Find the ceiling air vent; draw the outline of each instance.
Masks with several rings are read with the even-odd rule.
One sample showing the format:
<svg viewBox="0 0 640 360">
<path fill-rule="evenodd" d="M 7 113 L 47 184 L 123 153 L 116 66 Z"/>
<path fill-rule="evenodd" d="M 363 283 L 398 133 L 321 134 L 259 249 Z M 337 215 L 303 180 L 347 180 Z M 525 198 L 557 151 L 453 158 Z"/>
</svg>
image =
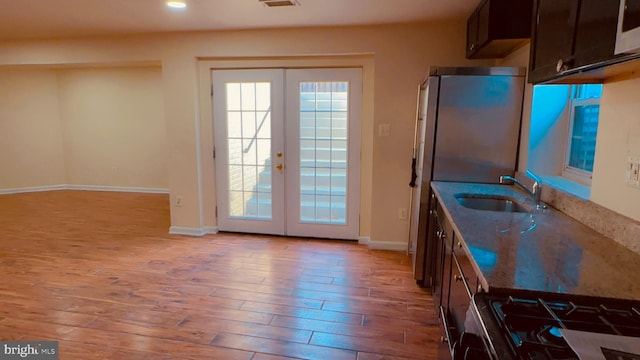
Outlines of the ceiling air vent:
<svg viewBox="0 0 640 360">
<path fill-rule="evenodd" d="M 258 1 L 268 7 L 278 7 L 291 6 L 295 6 L 299 5 L 299 4 L 297 0 L 260 0 Z"/>
</svg>

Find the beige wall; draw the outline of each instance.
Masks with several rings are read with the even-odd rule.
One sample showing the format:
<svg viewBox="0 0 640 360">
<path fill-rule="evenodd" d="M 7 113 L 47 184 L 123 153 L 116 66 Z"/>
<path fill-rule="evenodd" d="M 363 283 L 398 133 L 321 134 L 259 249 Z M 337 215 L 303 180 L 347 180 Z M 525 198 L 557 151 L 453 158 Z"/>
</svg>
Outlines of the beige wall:
<svg viewBox="0 0 640 360">
<path fill-rule="evenodd" d="M 59 98 L 65 159 L 66 184 L 168 189 L 166 162 L 166 130 L 164 118 L 161 68 L 144 68 L 76 69 L 59 70 Z"/>
<path fill-rule="evenodd" d="M 0 190 L 6 191 L 24 188 L 66 185 L 156 189 L 168 189 L 166 162 L 167 156 L 162 86 L 162 75 L 160 67 L 96 69 L 28 69 L 23 68 L 0 69 L 0 166 L 3 170 L 0 179 Z"/>
<path fill-rule="evenodd" d="M 364 191 L 362 203 L 372 211 L 361 222 L 361 236 L 369 236 L 373 241 L 397 243 L 400 249 L 407 241 L 407 220 L 398 220 L 398 208 L 409 208 L 409 180 L 417 86 L 426 74 L 429 66 L 440 65 L 454 66 L 475 64 L 464 59 L 465 22 L 461 20 L 445 23 L 333 28 L 311 28 L 160 35 L 45 41 L 11 42 L 0 48 L 0 64 L 110 64 L 158 62 L 162 64 L 165 124 L 168 137 L 168 179 L 172 202 L 171 211 L 172 226 L 190 229 L 201 229 L 211 224 L 211 196 L 204 196 L 211 184 L 204 182 L 208 175 L 206 163 L 211 161 L 204 139 L 203 124 L 212 120 L 201 115 L 200 88 L 206 89 L 206 80 L 199 76 L 198 60 L 233 59 L 291 59 L 324 56 L 367 55 L 373 59 L 371 85 L 372 100 L 370 107 L 364 109 L 363 157 L 371 159 L 370 171 L 362 173 Z M 391 134 L 387 137 L 378 137 L 375 130 L 379 124 L 391 124 Z M 175 207 L 175 196 L 181 196 L 185 202 L 182 207 Z"/>
<path fill-rule="evenodd" d="M 592 201 L 633 219 L 640 221 L 640 189 L 625 184 L 625 172 L 627 168 L 627 157 L 632 156 L 640 156 L 640 105 L 637 94 L 640 93 L 640 78 L 605 82 L 602 97 L 593 177 L 592 182 L 591 197 Z"/>
<path fill-rule="evenodd" d="M 9 189 L 46 186 L 64 184 L 65 179 L 62 143 L 62 132 L 59 114 L 57 91 L 57 77 L 55 71 L 39 70 L 12 70 L 0 69 L 0 189 Z"/>
</svg>

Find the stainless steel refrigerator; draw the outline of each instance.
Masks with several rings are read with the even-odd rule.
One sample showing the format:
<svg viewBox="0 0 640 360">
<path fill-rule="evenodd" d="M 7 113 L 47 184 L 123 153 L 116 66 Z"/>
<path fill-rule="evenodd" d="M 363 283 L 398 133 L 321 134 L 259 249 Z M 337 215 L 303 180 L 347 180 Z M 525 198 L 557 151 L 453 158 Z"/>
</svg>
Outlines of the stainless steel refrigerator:
<svg viewBox="0 0 640 360">
<path fill-rule="evenodd" d="M 417 283 L 430 288 L 433 271 L 434 244 L 427 243 L 429 200 L 431 196 L 430 181 L 441 181 L 488 183 L 499 183 L 499 175 L 513 175 L 516 167 L 525 79 L 525 70 L 521 68 L 499 67 L 439 67 L 430 69 L 429 75 L 419 88 L 413 161 L 411 181 L 412 192 L 409 248 L 413 258 L 414 276 Z"/>
</svg>

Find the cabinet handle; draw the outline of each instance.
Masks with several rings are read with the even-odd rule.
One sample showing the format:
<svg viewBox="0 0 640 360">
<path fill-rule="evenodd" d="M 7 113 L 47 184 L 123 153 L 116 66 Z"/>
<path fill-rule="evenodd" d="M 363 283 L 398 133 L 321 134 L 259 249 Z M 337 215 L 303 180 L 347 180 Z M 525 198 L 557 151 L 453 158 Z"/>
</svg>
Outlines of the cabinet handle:
<svg viewBox="0 0 640 360">
<path fill-rule="evenodd" d="M 443 325 L 445 332 L 445 336 L 441 336 L 441 341 L 443 341 L 443 343 L 447 343 L 450 351 L 453 351 L 453 345 L 449 340 L 452 336 L 451 332 L 452 328 L 450 326 L 448 321 L 446 312 L 443 306 L 441 304 L 439 307 L 439 311 L 441 319 L 442 319 Z"/>
<path fill-rule="evenodd" d="M 559 59 L 556 65 L 556 70 L 558 73 L 566 71 L 573 64 L 574 60 L 575 59 L 568 58 L 570 59 Z"/>
<path fill-rule="evenodd" d="M 461 281 L 465 280 L 463 276 L 461 275 L 454 275 L 455 282 L 456 281 Z"/>
<path fill-rule="evenodd" d="M 462 248 L 463 247 L 461 242 L 458 242 L 457 244 L 458 248 Z"/>
<path fill-rule="evenodd" d="M 563 69 L 564 65 L 564 61 L 561 59 L 560 58 L 557 62 L 556 66 L 556 70 L 557 72 L 561 72 Z"/>
<path fill-rule="evenodd" d="M 443 344 L 448 343 L 448 339 L 443 336 L 440 337 L 440 342 Z"/>
</svg>

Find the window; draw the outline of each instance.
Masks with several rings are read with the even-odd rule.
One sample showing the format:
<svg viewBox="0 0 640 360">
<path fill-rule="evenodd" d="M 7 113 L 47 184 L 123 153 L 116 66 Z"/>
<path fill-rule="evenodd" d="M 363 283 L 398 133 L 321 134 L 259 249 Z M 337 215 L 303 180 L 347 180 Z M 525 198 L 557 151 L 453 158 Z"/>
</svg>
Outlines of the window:
<svg viewBox="0 0 640 360">
<path fill-rule="evenodd" d="M 602 92 L 602 84 L 586 84 L 584 85 L 575 85 L 571 86 L 569 104 L 570 108 L 569 123 L 569 136 L 567 146 L 565 164 L 563 176 L 576 181 L 584 183 L 590 183 L 591 175 L 593 171 L 600 104 L 600 99 Z"/>
</svg>

